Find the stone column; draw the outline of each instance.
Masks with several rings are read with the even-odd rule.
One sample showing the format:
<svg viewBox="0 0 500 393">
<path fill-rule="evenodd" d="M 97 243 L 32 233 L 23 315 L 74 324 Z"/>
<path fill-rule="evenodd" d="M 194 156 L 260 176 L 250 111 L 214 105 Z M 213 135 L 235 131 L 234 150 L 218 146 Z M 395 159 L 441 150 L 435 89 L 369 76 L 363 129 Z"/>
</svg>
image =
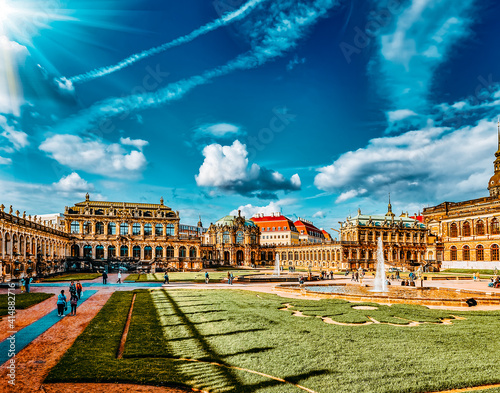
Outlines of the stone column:
<svg viewBox="0 0 500 393">
<path fill-rule="evenodd" d="M 144 260 L 144 248 L 145 248 L 144 246 L 140 246 L 140 259 L 143 260 Z M 143 232 L 143 224 L 141 224 L 141 232 Z"/>
</svg>

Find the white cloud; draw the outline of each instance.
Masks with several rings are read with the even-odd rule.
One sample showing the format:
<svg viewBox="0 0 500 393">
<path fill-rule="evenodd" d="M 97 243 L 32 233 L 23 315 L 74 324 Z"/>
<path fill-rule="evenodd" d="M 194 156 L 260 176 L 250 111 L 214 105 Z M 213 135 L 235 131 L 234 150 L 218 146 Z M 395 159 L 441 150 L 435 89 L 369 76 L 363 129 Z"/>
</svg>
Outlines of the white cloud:
<svg viewBox="0 0 500 393">
<path fill-rule="evenodd" d="M 473 126 L 465 126 L 455 130 L 443 127 L 428 127 L 420 130 L 407 132 L 397 136 L 377 138 L 371 140 L 366 147 L 342 154 L 333 164 L 319 169 L 314 183 L 319 189 L 340 194 L 336 202 L 341 202 L 365 194 L 375 197 L 385 195 L 389 190 L 400 199 L 406 198 L 408 202 L 435 203 L 444 198 L 456 198 L 473 197 L 479 194 L 485 194 L 488 180 L 493 172 L 492 164 L 493 154 L 497 147 L 496 125 L 493 121 L 482 120 Z"/>
<path fill-rule="evenodd" d="M 287 71 L 291 71 L 292 70 L 298 65 L 303 64 L 306 62 L 306 58 L 305 57 L 301 58 L 300 59 L 296 53 L 294 57 L 294 58 L 290 60 L 286 67 Z"/>
<path fill-rule="evenodd" d="M 322 219 L 326 217 L 326 213 L 324 211 L 320 210 L 318 211 L 317 212 L 313 214 L 313 218 L 318 218 Z"/>
<path fill-rule="evenodd" d="M 0 156 L 0 165 L 8 165 L 12 163 L 12 160 L 9 158 L 7 158 Z"/>
<path fill-rule="evenodd" d="M 388 111 L 387 113 L 388 121 L 391 123 L 398 121 L 400 121 L 412 116 L 416 116 L 418 114 L 413 111 L 408 109 L 400 109 L 398 110 L 392 111 Z"/>
<path fill-rule="evenodd" d="M 24 62 L 29 53 L 26 47 L 11 40 L 4 35 L 0 35 L 0 53 L 2 53 L 2 61 L 0 61 L 0 113 L 9 114 L 16 116 L 20 116 L 20 108 L 24 102 L 22 86 L 19 78 L 18 69 Z"/>
<path fill-rule="evenodd" d="M 14 121 L 10 121 L 4 116 L 0 115 L 0 129 L 1 131 L 0 136 L 6 139 L 10 145 L 9 147 L 6 143 L 2 143 L 3 145 L 0 149 L 9 153 L 20 150 L 25 147 L 29 145 L 28 139 L 28 135 L 24 132 L 16 129 L 17 123 Z"/>
<path fill-rule="evenodd" d="M 81 178 L 79 174 L 73 171 L 70 175 L 63 177 L 57 182 L 53 184 L 53 188 L 58 192 L 69 195 L 78 194 L 82 195 L 88 192 L 94 191 L 94 185 L 89 183 L 85 180 Z"/>
<path fill-rule="evenodd" d="M 39 149 L 45 152 L 59 163 L 72 169 L 83 170 L 89 173 L 93 173 L 111 177 L 124 177 L 135 176 L 142 172 L 146 167 L 147 163 L 146 159 L 142 151 L 125 149 L 123 144 L 112 143 L 108 144 L 102 141 L 96 139 L 82 138 L 76 135 L 63 134 L 52 136 L 48 138 L 40 145 Z"/>
<path fill-rule="evenodd" d="M 195 137 L 201 138 L 209 136 L 218 138 L 229 137 L 233 137 L 243 133 L 240 127 L 236 125 L 228 123 L 216 123 L 212 124 L 205 124 L 199 127 L 195 131 Z"/>
<path fill-rule="evenodd" d="M 73 95 L 75 91 L 72 81 L 64 77 L 58 79 L 54 79 L 54 82 L 56 87 L 61 93 L 66 94 Z"/>
<path fill-rule="evenodd" d="M 230 215 L 237 215 L 239 210 L 241 211 L 241 215 L 247 217 L 245 218 L 250 218 L 258 214 L 262 213 L 266 215 L 270 215 L 271 213 L 280 212 L 282 211 L 283 206 L 287 206 L 295 203 L 297 200 L 290 198 L 287 198 L 276 201 L 271 201 L 268 205 L 264 206 L 255 206 L 251 204 L 244 205 L 240 206 L 236 209 L 230 212 Z"/>
<path fill-rule="evenodd" d="M 139 139 L 132 139 L 128 137 L 126 138 L 120 138 L 120 143 L 123 145 L 132 146 L 136 148 L 141 151 L 145 146 L 149 145 L 149 142 L 145 140 Z"/>
<path fill-rule="evenodd" d="M 371 65 L 370 69 L 373 76 L 377 78 L 382 88 L 381 94 L 388 97 L 394 105 L 419 112 L 426 105 L 434 71 L 447 57 L 453 47 L 469 34 L 469 28 L 471 21 L 471 10 L 474 0 L 459 1 L 451 0 L 436 1 L 432 0 L 411 0 L 403 11 L 379 38 L 379 56 Z"/>
<path fill-rule="evenodd" d="M 231 146 L 223 146 L 219 144 L 212 144 L 205 147 L 202 153 L 205 158 L 203 163 L 199 169 L 199 174 L 195 176 L 196 181 L 198 186 L 207 187 L 212 187 L 222 191 L 235 192 L 244 195 L 248 195 L 257 196 L 266 199 L 276 199 L 275 192 L 280 190 L 289 191 L 299 190 L 301 186 L 301 182 L 298 174 L 295 174 L 288 180 L 280 173 L 261 167 L 254 163 L 249 166 L 248 154 L 246 146 L 236 139 Z"/>
</svg>

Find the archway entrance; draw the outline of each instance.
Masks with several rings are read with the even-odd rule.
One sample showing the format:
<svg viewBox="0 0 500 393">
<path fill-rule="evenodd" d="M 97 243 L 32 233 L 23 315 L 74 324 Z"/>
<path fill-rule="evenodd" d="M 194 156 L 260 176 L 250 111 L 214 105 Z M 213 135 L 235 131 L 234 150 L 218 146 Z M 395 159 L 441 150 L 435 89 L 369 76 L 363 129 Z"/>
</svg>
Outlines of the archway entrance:
<svg viewBox="0 0 500 393">
<path fill-rule="evenodd" d="M 236 260 L 238 265 L 243 265 L 244 258 L 244 254 L 242 250 L 238 250 L 236 253 Z"/>
</svg>

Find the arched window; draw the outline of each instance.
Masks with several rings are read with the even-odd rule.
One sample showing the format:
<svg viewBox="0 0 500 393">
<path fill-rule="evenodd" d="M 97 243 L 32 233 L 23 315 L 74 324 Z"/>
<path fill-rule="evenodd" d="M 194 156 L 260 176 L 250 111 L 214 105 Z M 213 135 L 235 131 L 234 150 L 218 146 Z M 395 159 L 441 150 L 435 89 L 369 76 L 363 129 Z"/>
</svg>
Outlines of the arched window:
<svg viewBox="0 0 500 393">
<path fill-rule="evenodd" d="M 72 221 L 71 224 L 71 233 L 77 234 L 80 233 L 80 225 L 78 221 Z"/>
<path fill-rule="evenodd" d="M 144 258 L 145 260 L 149 260 L 152 259 L 152 247 L 150 246 L 146 246 L 144 249 Z"/>
<path fill-rule="evenodd" d="M 132 227 L 132 234 L 135 235 L 140 235 L 141 231 L 141 227 L 139 223 L 134 223 Z"/>
<path fill-rule="evenodd" d="M 482 220 L 478 220 L 476 224 L 476 235 L 484 235 L 485 231 L 484 222 Z"/>
<path fill-rule="evenodd" d="M 108 249 L 108 259 L 111 258 L 115 257 L 116 255 L 116 250 L 115 246 L 109 246 Z"/>
<path fill-rule="evenodd" d="M 493 244 L 491 247 L 491 260 L 494 261 L 498 261 L 500 260 L 499 256 L 499 247 L 497 244 Z"/>
<path fill-rule="evenodd" d="M 104 224 L 101 222 L 97 222 L 96 225 L 96 234 L 102 235 L 103 233 L 104 235 Z"/>
<path fill-rule="evenodd" d="M 120 257 L 128 257 L 128 246 L 121 246 L 120 249 Z"/>
<path fill-rule="evenodd" d="M 83 226 L 83 230 L 84 234 L 90 234 L 91 232 L 91 223 L 89 221 L 85 221 L 87 222 L 84 222 Z"/>
<path fill-rule="evenodd" d="M 471 229 L 470 224 L 467 220 L 463 225 L 463 232 L 462 230 L 463 236 L 470 236 L 471 234 Z"/>
<path fill-rule="evenodd" d="M 144 225 L 144 235 L 147 236 L 151 236 L 152 234 L 152 225 L 148 223 Z"/>
<path fill-rule="evenodd" d="M 491 234 L 500 234 L 500 227 L 499 222 L 496 217 L 491 220 L 490 229 L 491 227 Z"/>
<path fill-rule="evenodd" d="M 228 231 L 224 231 L 226 232 L 223 232 L 223 243 L 230 243 L 230 236 Z"/>
<path fill-rule="evenodd" d="M 129 225 L 126 223 L 121 223 L 120 226 L 120 235 L 128 235 L 129 231 Z"/>
<path fill-rule="evenodd" d="M 182 245 L 179 249 L 179 257 L 181 258 L 185 258 L 186 256 L 186 248 L 183 246 Z"/>
<path fill-rule="evenodd" d="M 71 256 L 74 257 L 78 257 L 79 255 L 79 246 L 77 245 L 72 245 L 71 248 Z"/>
<path fill-rule="evenodd" d="M 166 228 L 167 232 L 167 236 L 174 236 L 175 232 L 175 228 L 173 224 L 167 224 Z"/>
<path fill-rule="evenodd" d="M 452 261 L 456 261 L 457 259 L 457 248 L 455 246 L 451 246 L 450 251 L 450 258 Z"/>
<path fill-rule="evenodd" d="M 85 245 L 84 248 L 84 257 L 92 257 L 92 247 L 89 245 Z"/>
<path fill-rule="evenodd" d="M 450 226 L 450 237 L 457 237 L 458 235 L 458 227 L 456 223 L 452 223 Z"/>
<path fill-rule="evenodd" d="M 111 235 L 116 235 L 116 224 L 114 222 L 110 222 L 108 225 L 108 234 Z"/>
<path fill-rule="evenodd" d="M 243 232 L 242 231 L 238 231 L 237 234 L 236 239 L 236 243 L 239 244 L 243 244 L 244 240 Z"/>
<path fill-rule="evenodd" d="M 189 257 L 192 258 L 196 258 L 197 255 L 197 251 L 195 247 L 191 247 L 189 251 Z"/>
<path fill-rule="evenodd" d="M 96 245 L 96 259 L 103 259 L 104 257 L 104 247 L 102 245 L 98 245 L 97 247 Z"/>
<path fill-rule="evenodd" d="M 484 247 L 481 245 L 477 245 L 476 248 L 476 260 L 479 261 L 484 261 Z"/>
<path fill-rule="evenodd" d="M 470 250 L 469 246 L 465 245 L 462 250 L 463 254 L 463 260 L 468 261 L 470 260 Z"/>
<path fill-rule="evenodd" d="M 155 236 L 163 236 L 163 225 L 159 224 L 156 224 L 155 227 Z"/>
<path fill-rule="evenodd" d="M 163 256 L 163 248 L 161 246 L 157 246 L 155 249 L 155 258 L 162 258 Z"/>
<path fill-rule="evenodd" d="M 166 252 L 167 250 L 167 258 L 173 258 L 174 256 L 174 248 L 172 246 L 168 246 Z"/>
<path fill-rule="evenodd" d="M 132 250 L 133 254 L 133 258 L 140 258 L 141 256 L 141 250 L 139 246 L 134 246 Z"/>
</svg>

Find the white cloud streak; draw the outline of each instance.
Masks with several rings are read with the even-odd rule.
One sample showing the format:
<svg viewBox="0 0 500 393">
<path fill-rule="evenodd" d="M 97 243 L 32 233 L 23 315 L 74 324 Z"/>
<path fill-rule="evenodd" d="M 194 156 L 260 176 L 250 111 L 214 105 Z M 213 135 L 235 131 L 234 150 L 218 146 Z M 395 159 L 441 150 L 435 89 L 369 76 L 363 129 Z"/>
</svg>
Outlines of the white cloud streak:
<svg viewBox="0 0 500 393">
<path fill-rule="evenodd" d="M 83 74 L 78 75 L 68 78 L 62 78 L 61 86 L 65 88 L 69 85 L 73 85 L 78 83 L 82 83 L 114 73 L 132 65 L 139 61 L 163 52 L 174 47 L 188 43 L 199 37 L 217 29 L 228 25 L 243 18 L 257 6 L 267 0 L 250 0 L 237 10 L 227 13 L 220 18 L 213 21 L 197 29 L 186 35 L 164 44 L 132 55 L 116 64 L 96 69 Z"/>
</svg>

